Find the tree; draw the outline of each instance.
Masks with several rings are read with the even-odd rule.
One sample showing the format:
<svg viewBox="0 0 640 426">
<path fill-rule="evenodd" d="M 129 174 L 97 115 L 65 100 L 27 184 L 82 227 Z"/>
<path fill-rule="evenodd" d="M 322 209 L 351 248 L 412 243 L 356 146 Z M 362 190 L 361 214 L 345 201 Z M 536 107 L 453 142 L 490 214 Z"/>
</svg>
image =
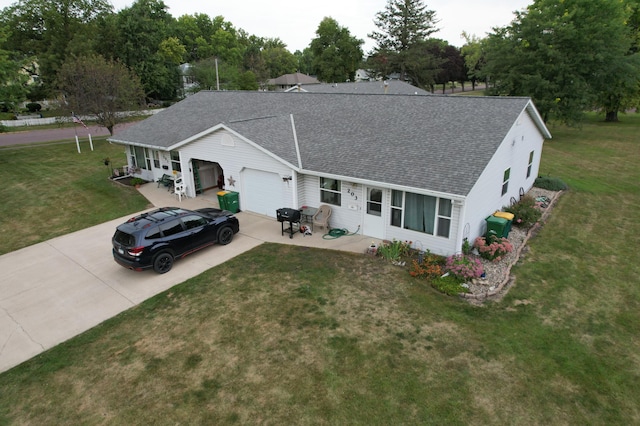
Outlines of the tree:
<svg viewBox="0 0 640 426">
<path fill-rule="evenodd" d="M 67 110 L 80 114 L 96 115 L 98 124 L 108 129 L 111 135 L 116 124 L 124 120 L 120 113 L 124 111 L 138 110 L 144 103 L 144 95 L 140 79 L 122 63 L 114 61 L 108 61 L 100 56 L 94 55 L 71 59 L 63 64 L 58 73 L 58 87 L 65 97 Z"/>
<path fill-rule="evenodd" d="M 485 62 L 484 49 L 483 45 L 484 40 L 464 32 L 461 34 L 466 43 L 461 47 L 461 54 L 464 60 L 467 72 L 467 77 L 471 82 L 472 86 L 472 90 L 475 90 L 475 86 L 481 74 L 480 74 Z"/>
<path fill-rule="evenodd" d="M 116 17 L 114 38 L 118 39 L 114 46 L 113 54 L 107 56 L 118 60 L 135 72 L 141 80 L 146 96 L 153 99 L 174 99 L 181 82 L 175 62 L 165 61 L 166 57 L 160 52 L 161 44 L 170 37 L 169 30 L 173 24 L 173 18 L 168 14 L 166 4 L 161 0 L 136 0 L 131 7 L 121 10 Z"/>
<path fill-rule="evenodd" d="M 335 19 L 326 16 L 321 22 L 316 32 L 317 37 L 312 40 L 310 46 L 310 50 L 313 56 L 313 68 L 319 80 L 327 82 L 336 82 L 353 81 L 355 77 L 355 72 L 359 67 L 363 56 L 363 52 L 361 47 L 364 41 L 352 36 L 347 28 L 341 27 Z"/>
<path fill-rule="evenodd" d="M 52 89 L 58 70 L 69 54 L 81 50 L 85 53 L 92 52 L 95 46 L 94 41 L 99 21 L 112 12 L 113 8 L 107 0 L 80 0 L 76 1 L 60 0 L 20 0 L 12 6 L 3 10 L 1 19 L 3 26 L 10 29 L 5 46 L 14 53 L 14 57 L 24 59 L 33 57 L 37 61 L 39 73 L 39 79 L 47 89 Z"/>
<path fill-rule="evenodd" d="M 429 36 L 439 30 L 435 26 L 437 22 L 435 11 L 429 10 L 422 0 L 388 0 L 385 10 L 377 13 L 374 23 L 379 30 L 368 35 L 378 44 L 374 49 L 373 56 L 378 56 L 380 60 L 371 62 L 390 66 L 395 72 L 399 72 L 402 80 L 406 80 L 406 69 L 408 61 L 416 61 L 411 52 L 413 47 L 422 42 L 426 41 Z"/>
<path fill-rule="evenodd" d="M 294 55 L 290 51 L 286 49 L 286 44 L 277 38 L 275 39 L 269 39 L 265 40 L 263 49 L 261 53 L 262 60 L 268 73 L 268 78 L 275 78 L 281 75 L 292 73 L 297 70 L 297 61 Z"/>
<path fill-rule="evenodd" d="M 624 2 L 592 0 L 566 0 L 559 2 L 552 0 L 537 0 L 524 11 L 516 13 L 514 21 L 507 27 L 495 29 L 487 38 L 486 49 L 486 64 L 482 73 L 491 79 L 493 85 L 490 90 L 492 94 L 531 96 L 546 121 L 552 117 L 568 124 L 579 122 L 584 111 L 597 105 L 602 96 L 615 86 L 617 94 L 627 83 L 627 72 L 637 81 L 639 75 L 638 70 L 627 63 L 631 40 L 625 23 L 629 15 Z M 610 108 L 616 108 L 613 102 Z"/>
<path fill-rule="evenodd" d="M 21 72 L 22 64 L 10 58 L 10 52 L 0 49 L 0 109 L 14 111 L 16 105 L 25 99 L 27 92 L 26 84 L 29 77 L 26 73 Z M 6 38 L 4 31 L 0 31 L 0 45 Z"/>
</svg>

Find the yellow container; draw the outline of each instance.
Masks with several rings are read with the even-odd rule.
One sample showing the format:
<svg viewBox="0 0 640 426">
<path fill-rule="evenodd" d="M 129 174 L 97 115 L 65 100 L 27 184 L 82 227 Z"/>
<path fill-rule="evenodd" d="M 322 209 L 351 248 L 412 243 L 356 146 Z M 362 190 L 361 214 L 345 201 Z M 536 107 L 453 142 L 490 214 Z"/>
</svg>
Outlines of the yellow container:
<svg viewBox="0 0 640 426">
<path fill-rule="evenodd" d="M 509 221 L 511 221 L 514 219 L 514 215 L 513 213 L 497 211 L 493 214 L 493 216 L 503 218 Z"/>
</svg>

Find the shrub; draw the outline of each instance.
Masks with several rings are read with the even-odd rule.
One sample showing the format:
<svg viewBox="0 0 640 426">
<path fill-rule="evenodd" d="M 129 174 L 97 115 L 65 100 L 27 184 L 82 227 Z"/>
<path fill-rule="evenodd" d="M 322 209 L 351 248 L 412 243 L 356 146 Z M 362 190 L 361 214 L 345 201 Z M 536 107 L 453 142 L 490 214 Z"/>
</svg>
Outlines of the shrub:
<svg viewBox="0 0 640 426">
<path fill-rule="evenodd" d="M 411 247 L 411 242 L 403 241 L 405 242 L 399 241 L 394 239 L 392 242 L 387 241 L 383 242 L 377 249 L 377 254 L 381 256 L 387 260 L 399 260 L 400 258 L 409 254 Z"/>
<path fill-rule="evenodd" d="M 543 189 L 554 191 L 566 190 L 568 187 L 561 179 L 553 177 L 545 177 L 541 176 L 535 179 L 534 186 Z"/>
<path fill-rule="evenodd" d="M 466 255 L 469 255 L 471 252 L 472 247 L 467 238 L 464 238 L 462 246 L 462 253 Z"/>
<path fill-rule="evenodd" d="M 435 279 L 430 283 L 434 288 L 448 295 L 456 295 L 460 293 L 468 292 L 469 290 L 462 286 L 462 282 L 456 277 L 452 275 L 448 275 L 446 276 L 442 276 Z"/>
<path fill-rule="evenodd" d="M 500 238 L 493 236 L 489 236 L 489 241 L 484 237 L 478 237 L 475 241 L 474 246 L 483 258 L 496 262 L 502 260 L 502 257 L 513 250 L 513 245 L 505 238 Z"/>
<path fill-rule="evenodd" d="M 444 259 L 443 257 L 432 254 L 428 251 L 421 255 L 421 258 L 417 260 L 414 259 L 411 263 L 410 270 L 410 275 L 417 278 L 421 278 L 431 280 L 441 276 L 443 273 L 443 267 Z"/>
<path fill-rule="evenodd" d="M 483 268 L 481 263 L 477 258 L 464 255 L 464 254 L 450 256 L 446 259 L 445 270 L 461 280 L 466 281 L 470 280 L 474 278 L 479 278 L 483 272 Z"/>
<path fill-rule="evenodd" d="M 516 203 L 508 207 L 504 207 L 503 210 L 514 214 L 513 224 L 523 227 L 528 228 L 534 225 L 540 218 L 542 213 L 536 206 L 536 201 L 530 195 L 526 195 Z"/>
</svg>

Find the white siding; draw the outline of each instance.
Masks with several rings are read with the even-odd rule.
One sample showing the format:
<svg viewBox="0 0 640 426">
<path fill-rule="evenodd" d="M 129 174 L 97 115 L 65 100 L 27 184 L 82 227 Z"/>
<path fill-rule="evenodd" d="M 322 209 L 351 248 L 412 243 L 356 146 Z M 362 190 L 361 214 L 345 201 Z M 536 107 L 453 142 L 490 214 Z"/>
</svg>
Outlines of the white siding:
<svg viewBox="0 0 640 426">
<path fill-rule="evenodd" d="M 450 231 L 448 238 L 428 234 L 390 225 L 390 202 L 383 208 L 387 209 L 387 220 L 385 232 L 386 239 L 390 240 L 411 241 L 414 248 L 422 250 L 428 250 L 433 253 L 440 255 L 446 256 L 454 254 L 458 251 L 457 245 L 458 236 L 461 211 L 461 208 L 455 204 L 452 207 Z M 391 201 L 391 190 L 389 190 L 386 199 Z"/>
<path fill-rule="evenodd" d="M 473 244 L 476 237 L 483 235 L 486 229 L 485 218 L 504 207 L 509 205 L 512 197 L 518 200 L 520 188 L 526 192 L 531 188 L 538 174 L 540 161 L 544 139 L 527 112 L 524 111 L 507 135 L 469 194 L 465 206 L 465 224 L 469 224 L 470 228 L 469 242 Z M 511 168 L 508 190 L 505 195 L 501 195 L 504 171 Z M 530 178 L 526 177 L 529 155 L 534 150 L 534 158 Z"/>
<path fill-rule="evenodd" d="M 245 169 L 275 173 L 282 177 L 293 175 L 293 171 L 286 165 L 225 130 L 220 130 L 213 133 L 180 148 L 183 175 L 187 184 L 187 194 L 191 197 L 195 196 L 193 177 L 190 172 L 190 162 L 194 159 L 216 162 L 221 166 L 224 172 L 226 190 L 239 192 L 240 204 L 240 209 L 252 204 L 247 202 L 246 193 L 249 188 L 244 185 L 251 184 L 243 181 L 243 173 Z M 292 181 L 285 181 L 280 179 L 278 183 L 281 196 L 282 207 L 293 207 L 295 200 Z M 233 186 L 229 184 L 229 177 L 235 181 Z M 276 217 L 274 212 L 268 216 Z M 257 213 L 265 214 L 265 210 Z"/>
<path fill-rule="evenodd" d="M 462 238 L 459 234 L 461 207 L 454 204 L 452 211 L 450 234 L 449 238 L 445 238 L 405 229 L 390 225 L 390 211 L 391 189 L 385 189 L 385 203 L 383 207 L 383 217 L 385 222 L 384 239 L 393 240 L 412 241 L 415 248 L 424 250 L 428 249 L 433 253 L 443 255 L 455 254 Z M 332 206 L 332 214 L 330 225 L 333 228 L 347 229 L 350 233 L 358 230 L 362 234 L 362 226 L 365 210 L 366 196 L 364 192 L 365 185 L 341 181 L 342 199 L 341 206 Z M 298 194 L 300 201 L 300 205 L 306 205 L 316 207 L 320 204 L 320 188 L 319 177 L 305 175 L 298 178 L 299 183 Z"/>
<path fill-rule="evenodd" d="M 330 228 L 335 228 L 346 229 L 350 232 L 361 232 L 362 224 L 362 185 L 352 183 L 345 181 L 341 181 L 341 206 L 330 205 L 332 212 L 330 223 Z M 317 207 L 320 205 L 320 178 L 316 176 L 303 175 L 299 175 L 298 183 L 299 183 L 298 193 L 300 206 L 304 205 L 308 206 Z"/>
</svg>

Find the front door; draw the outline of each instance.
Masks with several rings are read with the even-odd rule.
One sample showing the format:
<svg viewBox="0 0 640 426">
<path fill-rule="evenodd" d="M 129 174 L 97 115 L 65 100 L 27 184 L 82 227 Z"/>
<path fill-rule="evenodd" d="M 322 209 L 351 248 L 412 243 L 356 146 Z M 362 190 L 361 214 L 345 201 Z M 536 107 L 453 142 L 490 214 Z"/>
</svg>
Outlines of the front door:
<svg viewBox="0 0 640 426">
<path fill-rule="evenodd" d="M 384 238 L 384 220 L 383 216 L 384 192 L 382 189 L 371 187 L 366 187 L 366 202 L 363 227 L 363 234 L 372 237 L 382 239 Z"/>
</svg>

